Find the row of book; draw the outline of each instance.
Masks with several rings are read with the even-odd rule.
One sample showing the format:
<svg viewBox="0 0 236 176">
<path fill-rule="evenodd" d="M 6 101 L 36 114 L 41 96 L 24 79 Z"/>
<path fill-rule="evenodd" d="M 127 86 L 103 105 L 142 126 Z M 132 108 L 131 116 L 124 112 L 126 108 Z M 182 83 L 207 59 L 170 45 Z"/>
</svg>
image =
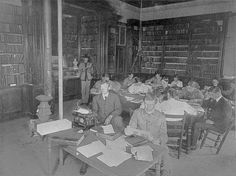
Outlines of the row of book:
<svg viewBox="0 0 236 176">
<path fill-rule="evenodd" d="M 163 47 L 161 46 L 142 46 L 142 50 L 145 51 L 162 51 L 163 49 Z"/>
<path fill-rule="evenodd" d="M 220 44 L 221 40 L 221 39 L 216 37 L 214 38 L 209 38 L 197 39 L 193 39 L 191 40 L 191 44 L 196 45 L 211 45 L 216 44 L 216 45 Z"/>
<path fill-rule="evenodd" d="M 163 53 L 165 54 L 163 55 L 167 56 L 180 57 L 188 57 L 189 55 L 190 54 L 186 51 L 185 51 L 171 52 L 167 51 Z"/>
<path fill-rule="evenodd" d="M 98 27 L 88 26 L 90 27 L 85 27 L 87 28 L 83 27 L 81 29 L 81 35 L 94 35 L 98 34 Z"/>
<path fill-rule="evenodd" d="M 168 45 L 170 46 L 165 46 L 165 51 L 188 51 L 189 47 L 188 46 L 174 45 Z"/>
<path fill-rule="evenodd" d="M 150 51 L 143 51 L 144 55 L 147 56 L 161 56 L 164 54 L 162 52 Z"/>
<path fill-rule="evenodd" d="M 190 48 L 192 49 L 190 50 L 199 51 L 220 51 L 220 46 L 218 45 L 212 45 L 200 44 L 202 45 L 194 44 L 196 45 L 192 44 Z"/>
<path fill-rule="evenodd" d="M 151 68 L 142 67 L 141 70 L 142 73 L 153 74 L 159 69 L 157 68 L 153 68 L 149 69 Z"/>
<path fill-rule="evenodd" d="M 2 65 L 1 66 L 1 73 L 4 75 L 9 75 L 18 74 L 25 73 L 25 69 L 24 64 L 4 64 Z"/>
<path fill-rule="evenodd" d="M 150 26 L 141 28 L 144 30 L 142 31 L 154 31 L 163 30 L 164 29 L 164 25 L 158 25 L 154 26 Z"/>
<path fill-rule="evenodd" d="M 24 61 L 24 55 L 22 54 L 0 54 L 0 64 L 16 64 L 23 63 Z"/>
<path fill-rule="evenodd" d="M 188 65 L 182 64 L 169 63 L 165 63 L 165 64 L 164 68 L 169 69 L 183 70 L 186 70 L 187 66 Z"/>
<path fill-rule="evenodd" d="M 23 53 L 23 45 L 18 45 L 10 44 L 0 43 L 0 53 Z"/>
<path fill-rule="evenodd" d="M 22 32 L 22 25 L 18 24 L 14 24 L 0 23 L 0 32 L 7 33 L 13 33 L 22 34 L 23 30 Z"/>
<path fill-rule="evenodd" d="M 0 12 L 4 14 L 18 15 L 22 15 L 22 8 L 21 6 L 17 6 L 4 3 L 0 3 Z"/>
<path fill-rule="evenodd" d="M 95 16 L 84 16 L 81 18 L 81 22 L 84 23 L 88 23 L 97 22 L 97 17 Z"/>
<path fill-rule="evenodd" d="M 207 52 L 197 51 L 193 51 L 192 54 L 193 57 L 203 57 L 218 58 L 220 56 L 220 52 L 219 51 Z"/>
<path fill-rule="evenodd" d="M 155 41 L 151 40 L 147 41 L 146 40 L 144 41 L 143 39 L 142 44 L 142 46 L 150 46 L 161 45 L 159 46 L 163 45 L 163 41 Z"/>
<path fill-rule="evenodd" d="M 152 68 L 159 68 L 161 64 L 161 63 L 148 62 L 144 62 L 140 65 L 143 67 Z"/>
<path fill-rule="evenodd" d="M 5 14 L 0 13 L 0 21 L 3 23 L 8 23 L 13 24 L 11 23 L 16 24 L 22 24 L 23 23 L 23 19 L 22 16 L 17 16 Z"/>
<path fill-rule="evenodd" d="M 0 77 L 1 79 L 1 85 L 0 87 L 6 87 L 10 86 L 14 84 L 15 85 L 21 85 L 25 83 L 25 75 L 23 72 L 22 74 L 10 75 L 4 75 Z"/>
<path fill-rule="evenodd" d="M 76 34 L 67 34 L 69 33 L 65 34 L 64 32 L 63 37 L 63 39 L 66 40 L 77 41 L 78 39 L 78 35 Z"/>
<path fill-rule="evenodd" d="M 16 35 L 12 34 L 0 33 L 0 43 L 14 43 L 21 44 L 23 40 L 23 39 L 22 35 Z"/>
</svg>

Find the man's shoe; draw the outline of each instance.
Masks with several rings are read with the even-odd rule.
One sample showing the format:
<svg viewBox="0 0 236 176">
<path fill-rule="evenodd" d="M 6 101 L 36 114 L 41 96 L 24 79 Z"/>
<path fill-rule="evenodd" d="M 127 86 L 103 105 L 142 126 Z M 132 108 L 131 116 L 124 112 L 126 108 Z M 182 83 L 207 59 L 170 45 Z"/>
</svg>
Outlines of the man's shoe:
<svg viewBox="0 0 236 176">
<path fill-rule="evenodd" d="M 82 163 L 81 166 L 80 171 L 80 175 L 82 175 L 86 174 L 88 166 L 88 164 L 84 163 Z"/>
</svg>

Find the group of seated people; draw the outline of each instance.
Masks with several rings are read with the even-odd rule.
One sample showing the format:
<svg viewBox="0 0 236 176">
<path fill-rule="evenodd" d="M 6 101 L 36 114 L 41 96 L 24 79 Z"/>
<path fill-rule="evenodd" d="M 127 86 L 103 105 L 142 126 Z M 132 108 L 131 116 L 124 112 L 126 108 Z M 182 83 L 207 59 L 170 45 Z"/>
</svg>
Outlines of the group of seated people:
<svg viewBox="0 0 236 176">
<path fill-rule="evenodd" d="M 166 145 L 167 139 L 168 139 L 167 134 L 167 129 L 164 115 L 162 113 L 155 109 L 155 105 L 156 101 L 154 97 L 150 94 L 147 94 L 144 100 L 145 108 L 136 109 L 129 123 L 130 127 L 149 132 L 148 140 L 155 144 L 164 146 L 166 149 L 166 151 L 159 160 L 162 162 L 161 168 L 161 172 L 160 170 L 162 176 L 167 176 L 171 175 L 171 170 L 168 152 Z M 109 91 L 111 90 L 111 86 L 109 82 L 105 81 L 100 84 L 101 93 L 93 97 L 92 106 L 92 112 L 95 114 L 99 124 L 103 124 L 106 125 L 111 124 L 113 127 L 116 133 L 122 132 L 122 134 L 125 130 L 126 125 L 124 125 L 122 117 L 121 118 L 122 108 L 121 103 L 118 95 L 113 91 Z M 80 171 L 81 176 L 86 173 L 88 165 L 83 162 Z"/>
<path fill-rule="evenodd" d="M 230 103 L 222 96 L 222 92 L 214 80 L 212 86 L 201 91 L 198 83 L 194 81 L 190 81 L 186 87 L 183 87 L 183 83 L 179 80 L 177 75 L 175 76 L 173 81 L 169 84 L 167 79 L 163 78 L 157 73 L 153 78 L 146 80 L 144 84 L 138 78 L 131 74 L 125 79 L 122 85 L 119 84 L 110 80 L 108 75 L 104 74 L 101 80 L 96 83 L 91 91 L 97 94 L 93 99 L 92 104 L 92 110 L 96 115 L 99 122 L 106 125 L 111 124 L 116 132 L 125 132 L 128 124 L 128 128 L 129 127 L 149 132 L 148 140 L 154 144 L 164 146 L 166 147 L 166 143 L 168 139 L 166 122 L 165 118 L 165 114 L 178 115 L 183 115 L 186 113 L 192 115 L 197 115 L 197 110 L 190 103 L 197 103 L 207 109 L 211 109 L 206 120 L 205 117 L 197 119 L 194 123 L 192 142 L 192 149 L 196 149 L 197 143 L 201 130 L 219 128 L 223 132 L 227 127 L 232 115 L 232 109 Z M 122 108 L 119 96 L 116 92 L 122 87 L 123 89 L 127 89 L 132 92 L 132 85 L 137 87 L 141 85 L 142 89 L 143 88 L 145 95 L 143 102 L 138 109 L 134 110 L 129 123 L 125 125 L 121 116 Z M 171 175 L 171 167 L 167 149 L 167 152 L 160 157 L 161 163 L 161 175 L 166 176 Z M 85 173 L 88 165 L 84 163 L 81 168 L 81 175 Z M 160 90 L 158 96 L 154 90 Z M 187 98 L 188 102 L 180 100 Z M 136 93 L 134 87 L 133 92 Z"/>
</svg>

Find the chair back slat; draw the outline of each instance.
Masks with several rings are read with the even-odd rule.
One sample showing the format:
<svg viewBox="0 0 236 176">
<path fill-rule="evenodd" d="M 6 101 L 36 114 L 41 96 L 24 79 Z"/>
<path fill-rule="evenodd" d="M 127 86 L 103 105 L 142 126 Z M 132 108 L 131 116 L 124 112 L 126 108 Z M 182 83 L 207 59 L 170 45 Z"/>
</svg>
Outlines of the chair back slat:
<svg viewBox="0 0 236 176">
<path fill-rule="evenodd" d="M 167 114 L 165 115 L 166 117 L 167 130 L 168 140 L 167 145 L 170 147 L 174 146 L 178 147 L 178 159 L 179 157 L 181 152 L 182 144 L 182 139 L 184 131 L 184 127 L 186 119 L 186 114 L 182 115 L 169 115 Z M 173 140 L 175 140 L 175 144 L 173 144 Z"/>
</svg>

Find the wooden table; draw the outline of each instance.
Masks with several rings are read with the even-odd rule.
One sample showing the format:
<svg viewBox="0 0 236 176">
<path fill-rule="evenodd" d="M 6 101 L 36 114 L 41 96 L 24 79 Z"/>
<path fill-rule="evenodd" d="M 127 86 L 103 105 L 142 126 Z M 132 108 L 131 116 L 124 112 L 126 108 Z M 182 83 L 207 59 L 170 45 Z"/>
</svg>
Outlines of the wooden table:
<svg viewBox="0 0 236 176">
<path fill-rule="evenodd" d="M 77 152 L 76 151 L 77 146 L 67 146 L 58 144 L 60 148 L 60 164 L 63 164 L 64 152 L 68 153 L 72 155 L 82 161 L 88 164 L 92 167 L 95 168 L 101 172 L 105 175 L 110 176 L 140 176 L 144 173 L 150 168 L 155 165 L 159 165 L 159 160 L 160 156 L 166 149 L 164 148 L 150 143 L 149 145 L 154 149 L 153 154 L 153 161 L 149 162 L 142 161 L 138 161 L 133 158 L 131 158 L 123 162 L 123 163 L 116 167 L 110 167 L 105 164 L 99 160 L 98 161 L 97 156 L 101 155 L 101 153 L 96 155 L 89 158 L 88 158 Z M 48 135 L 48 171 L 50 176 L 52 175 L 52 168 L 51 164 L 52 160 L 51 155 L 51 147 L 53 142 L 53 137 L 67 138 L 78 139 L 83 135 L 78 133 L 75 129 L 69 129 L 71 130 L 67 130 Z M 104 141 L 96 136 L 94 132 L 89 132 L 88 136 L 85 138 L 79 146 L 87 145 L 88 144 L 98 139 L 104 142 Z M 157 169 L 156 172 L 161 170 Z"/>
</svg>

